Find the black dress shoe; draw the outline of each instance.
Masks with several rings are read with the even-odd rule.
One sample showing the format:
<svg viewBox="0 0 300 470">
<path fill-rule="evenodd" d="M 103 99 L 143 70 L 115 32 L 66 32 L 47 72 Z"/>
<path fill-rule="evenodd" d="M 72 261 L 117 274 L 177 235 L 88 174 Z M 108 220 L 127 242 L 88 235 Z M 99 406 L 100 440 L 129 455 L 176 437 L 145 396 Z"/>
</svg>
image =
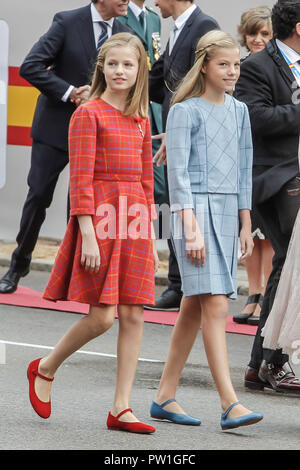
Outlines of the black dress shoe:
<svg viewBox="0 0 300 470">
<path fill-rule="evenodd" d="M 247 319 L 247 324 L 250 325 L 254 326 L 258 326 L 260 318 L 259 316 L 255 316 L 253 315 Z"/>
<path fill-rule="evenodd" d="M 18 286 L 18 285 L 20 278 L 27 274 L 21 274 L 18 272 L 11 270 L 9 270 L 0 280 L 0 294 L 7 294 L 15 292 Z"/>
<path fill-rule="evenodd" d="M 179 311 L 182 297 L 182 294 L 177 292 L 177 291 L 171 289 L 167 289 L 167 290 L 163 292 L 161 296 L 157 301 L 155 305 L 145 305 L 144 308 L 149 310 L 170 311 Z"/>
<path fill-rule="evenodd" d="M 273 388 L 270 384 L 265 382 L 260 379 L 258 373 L 259 371 L 253 368 L 248 366 L 246 370 L 245 375 L 244 384 L 246 388 L 253 390 L 264 390 L 265 386 L 267 388 Z"/>
<path fill-rule="evenodd" d="M 273 364 L 267 362 L 263 360 L 258 374 L 261 381 L 266 382 L 264 383 L 269 384 L 264 386 L 271 386 L 271 388 L 277 392 L 286 393 L 300 393 L 300 381 L 295 375 L 289 363 L 287 362 L 282 366 L 277 366 Z"/>
<path fill-rule="evenodd" d="M 250 313 L 241 313 L 234 315 L 233 316 L 233 321 L 240 324 L 247 324 L 249 320 L 253 318 L 253 316 L 254 312 L 256 308 L 256 304 L 259 303 L 260 307 L 262 306 L 263 298 L 264 297 L 260 294 L 254 294 L 250 296 L 249 295 L 245 305 L 245 307 L 249 304 L 255 304 L 253 311 Z M 255 320 L 257 318 L 259 321 L 259 317 L 255 317 L 254 316 Z"/>
</svg>

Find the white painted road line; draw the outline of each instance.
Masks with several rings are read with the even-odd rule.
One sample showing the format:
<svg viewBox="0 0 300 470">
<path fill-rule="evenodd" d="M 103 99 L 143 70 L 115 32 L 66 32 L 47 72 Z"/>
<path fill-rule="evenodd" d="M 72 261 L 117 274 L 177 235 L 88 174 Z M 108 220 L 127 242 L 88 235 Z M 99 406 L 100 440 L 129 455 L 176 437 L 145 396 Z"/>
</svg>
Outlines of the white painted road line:
<svg viewBox="0 0 300 470">
<path fill-rule="evenodd" d="M 54 349 L 54 347 L 43 345 L 27 343 L 17 342 L 8 341 L 4 340 L 0 340 L 0 344 L 4 344 L 9 345 L 23 347 L 28 347 L 40 349 L 46 349 L 50 350 Z M 117 355 L 113 354 L 109 354 L 97 352 L 81 350 L 79 350 L 74 353 L 76 353 L 90 355 L 106 357 L 115 358 L 117 358 Z M 140 358 L 138 360 L 141 362 L 159 363 L 163 363 L 164 361 L 152 359 Z"/>
</svg>

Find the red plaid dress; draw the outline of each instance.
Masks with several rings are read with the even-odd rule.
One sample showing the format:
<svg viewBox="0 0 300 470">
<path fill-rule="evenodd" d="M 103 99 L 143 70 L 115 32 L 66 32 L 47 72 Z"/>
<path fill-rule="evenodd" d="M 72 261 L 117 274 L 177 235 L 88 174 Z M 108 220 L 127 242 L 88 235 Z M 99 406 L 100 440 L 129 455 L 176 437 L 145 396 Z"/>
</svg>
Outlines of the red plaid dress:
<svg viewBox="0 0 300 470">
<path fill-rule="evenodd" d="M 99 98 L 80 106 L 72 116 L 69 130 L 70 186 L 71 216 L 48 283 L 43 296 L 49 300 L 71 300 L 95 305 L 102 304 L 153 304 L 155 291 L 154 274 L 153 242 L 151 238 L 150 219 L 155 217 L 153 194 L 153 172 L 151 134 L 149 119 L 135 119 L 124 115 L 117 109 Z M 101 264 L 99 273 L 90 273 L 85 271 L 80 262 L 82 241 L 77 216 L 83 214 L 91 215 L 97 237 L 100 252 Z"/>
</svg>

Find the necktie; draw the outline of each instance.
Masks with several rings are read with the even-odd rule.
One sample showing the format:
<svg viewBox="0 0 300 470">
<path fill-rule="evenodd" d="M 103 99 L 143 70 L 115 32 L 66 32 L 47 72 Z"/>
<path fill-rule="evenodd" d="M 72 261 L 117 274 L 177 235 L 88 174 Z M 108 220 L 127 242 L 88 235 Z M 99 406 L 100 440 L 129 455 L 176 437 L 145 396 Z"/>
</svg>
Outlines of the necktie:
<svg viewBox="0 0 300 470">
<path fill-rule="evenodd" d="M 173 47 L 174 47 L 176 34 L 178 29 L 176 25 L 174 25 L 174 27 L 172 31 L 171 32 L 169 42 L 169 55 L 171 54 Z"/>
<path fill-rule="evenodd" d="M 139 16 L 139 20 L 144 32 L 146 32 L 146 22 L 145 13 L 146 12 L 142 11 Z"/>
<path fill-rule="evenodd" d="M 108 24 L 103 21 L 100 21 L 99 24 L 101 27 L 101 32 L 98 39 L 97 48 L 98 53 L 100 49 L 104 43 L 108 38 L 107 25 Z"/>
</svg>

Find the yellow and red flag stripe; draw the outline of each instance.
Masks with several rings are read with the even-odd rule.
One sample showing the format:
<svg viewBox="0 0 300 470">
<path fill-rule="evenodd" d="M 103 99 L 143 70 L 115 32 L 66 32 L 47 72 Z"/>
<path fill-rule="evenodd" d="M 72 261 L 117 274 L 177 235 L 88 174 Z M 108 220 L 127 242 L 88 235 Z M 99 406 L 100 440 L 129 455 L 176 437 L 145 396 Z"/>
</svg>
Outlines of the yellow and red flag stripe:
<svg viewBox="0 0 300 470">
<path fill-rule="evenodd" d="M 11 145 L 30 146 L 32 145 L 32 140 L 30 136 L 32 121 L 37 99 L 40 92 L 19 75 L 19 67 L 10 66 L 9 69 L 8 92 L 8 104 L 7 127 L 7 144 Z"/>
</svg>

